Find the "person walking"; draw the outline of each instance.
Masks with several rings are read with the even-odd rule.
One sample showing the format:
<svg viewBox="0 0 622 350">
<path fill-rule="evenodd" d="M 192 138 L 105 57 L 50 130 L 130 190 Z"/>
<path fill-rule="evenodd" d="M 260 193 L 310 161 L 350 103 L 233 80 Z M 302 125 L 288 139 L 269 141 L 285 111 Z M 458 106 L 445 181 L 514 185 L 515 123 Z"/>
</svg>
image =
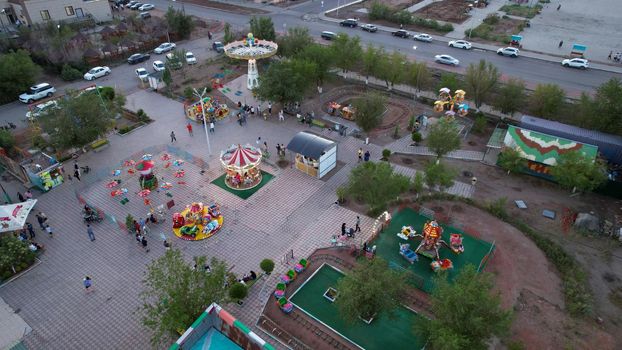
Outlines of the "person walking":
<svg viewBox="0 0 622 350">
<path fill-rule="evenodd" d="M 557 8 L 557 11 L 559 11 L 561 7 L 561 4 L 559 4 Z"/>
<path fill-rule="evenodd" d="M 360 216 L 357 215 L 356 219 L 355 228 L 355 232 L 359 232 L 361 231 L 360 226 Z"/>
<path fill-rule="evenodd" d="M 473 186 L 475 186 L 477 182 L 477 179 L 474 175 L 471 180 L 472 187 Z"/>
<path fill-rule="evenodd" d="M 74 170 L 74 177 L 79 181 L 81 181 L 80 176 L 80 174 L 79 170 Z"/>
<path fill-rule="evenodd" d="M 190 136 L 193 136 L 193 128 L 191 124 L 190 123 L 189 121 L 186 126 L 187 129 Z"/>
<path fill-rule="evenodd" d="M 166 250 L 170 250 L 171 248 L 171 243 L 166 240 L 164 240 L 163 244 Z"/>
<path fill-rule="evenodd" d="M 209 127 L 209 132 L 214 133 L 215 133 L 215 125 L 213 121 L 211 121 Z"/>
<path fill-rule="evenodd" d="M 612 58 L 613 51 L 610 51 L 610 52 L 607 58 L 609 60 L 613 59 Z"/>
<path fill-rule="evenodd" d="M 563 45 L 564 41 L 562 39 L 559 43 L 558 48 L 561 48 Z"/>
<path fill-rule="evenodd" d="M 207 35 L 208 33 L 208 39 L 211 40 L 212 40 L 212 35 L 211 31 L 208 31 Z"/>
<path fill-rule="evenodd" d="M 371 155 L 369 151 L 366 151 L 364 155 L 364 161 L 366 162 L 370 160 L 370 155 Z"/>
<path fill-rule="evenodd" d="M 45 229 L 49 236 L 49 238 L 53 238 L 53 230 L 49 224 L 46 224 L 46 225 Z"/>
<path fill-rule="evenodd" d="M 29 232 L 30 238 L 30 239 L 34 239 L 35 237 L 35 232 L 32 224 L 28 222 L 26 223 L 28 234 Z"/>
<path fill-rule="evenodd" d="M 358 162 L 361 162 L 363 159 L 363 152 L 362 148 L 359 148 L 358 152 L 357 150 L 358 158 Z"/>
<path fill-rule="evenodd" d="M 177 141 L 176 138 L 174 131 L 171 131 L 170 135 L 171 141 L 172 144 L 174 142 Z"/>
<path fill-rule="evenodd" d="M 24 195 L 27 201 L 28 200 L 32 200 L 33 195 L 32 194 L 32 193 L 29 188 L 24 194 Z"/>
<path fill-rule="evenodd" d="M 279 121 L 284 121 L 284 111 L 282 110 L 280 110 L 279 115 Z"/>
<path fill-rule="evenodd" d="M 344 223 L 346 222 L 342 223 L 341 230 L 341 234 L 342 236 L 346 235 L 346 223 Z"/>
<path fill-rule="evenodd" d="M 17 192 L 17 196 L 20 202 L 24 202 L 25 200 L 25 199 L 21 192 Z"/>
<path fill-rule="evenodd" d="M 143 248 L 146 251 L 144 252 L 149 252 L 149 249 L 147 247 L 147 241 L 145 236 L 143 234 L 141 237 L 141 244 Z"/>
<path fill-rule="evenodd" d="M 41 229 L 44 230 L 45 230 L 45 224 L 44 226 L 45 220 L 44 216 L 40 215 L 43 214 L 40 212 L 35 215 L 38 223 L 39 223 Z"/>
<path fill-rule="evenodd" d="M 90 289 L 92 286 L 92 281 L 91 277 L 87 276 L 85 276 L 83 280 L 83 284 L 85 288 L 86 293 L 89 293 L 91 289 Z"/>
<path fill-rule="evenodd" d="M 251 116 L 254 116 L 255 114 L 255 107 L 253 106 L 250 107 L 250 112 Z"/>
<path fill-rule="evenodd" d="M 272 102 L 268 102 L 268 111 L 271 116 L 272 113 Z"/>
<path fill-rule="evenodd" d="M 89 223 L 88 225 L 87 223 L 87 232 L 88 236 L 91 241 L 94 241 L 95 239 L 94 233 L 92 228 Z"/>
</svg>

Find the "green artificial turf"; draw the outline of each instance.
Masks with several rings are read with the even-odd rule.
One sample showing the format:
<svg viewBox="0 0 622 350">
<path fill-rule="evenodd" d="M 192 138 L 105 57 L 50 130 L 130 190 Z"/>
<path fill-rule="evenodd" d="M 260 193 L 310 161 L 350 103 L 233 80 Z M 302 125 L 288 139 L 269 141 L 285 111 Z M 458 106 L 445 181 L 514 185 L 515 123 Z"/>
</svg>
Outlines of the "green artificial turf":
<svg viewBox="0 0 622 350">
<path fill-rule="evenodd" d="M 275 176 L 265 171 L 261 171 L 262 175 L 262 180 L 260 184 L 250 189 L 243 189 L 239 190 L 233 189 L 229 187 L 225 184 L 225 180 L 226 174 L 224 174 L 211 182 L 213 184 L 239 197 L 243 199 L 247 199 L 255 193 L 271 180 Z"/>
</svg>

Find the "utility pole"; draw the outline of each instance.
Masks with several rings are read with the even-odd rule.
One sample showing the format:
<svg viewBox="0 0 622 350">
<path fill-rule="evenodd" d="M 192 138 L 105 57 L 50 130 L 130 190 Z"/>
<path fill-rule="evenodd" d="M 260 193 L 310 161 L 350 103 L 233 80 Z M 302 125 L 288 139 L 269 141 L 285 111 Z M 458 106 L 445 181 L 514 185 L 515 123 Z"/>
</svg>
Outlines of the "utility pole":
<svg viewBox="0 0 622 350">
<path fill-rule="evenodd" d="M 198 92 L 196 88 L 193 89 L 194 95 L 198 97 L 200 102 L 202 112 L 204 129 L 206 137 L 208 148 L 209 155 L 213 154 L 212 153 L 211 151 L 211 147 L 207 126 L 207 122 L 205 112 L 204 100 L 204 96 L 206 93 L 206 88 L 203 88 L 202 92 L 200 93 Z"/>
</svg>

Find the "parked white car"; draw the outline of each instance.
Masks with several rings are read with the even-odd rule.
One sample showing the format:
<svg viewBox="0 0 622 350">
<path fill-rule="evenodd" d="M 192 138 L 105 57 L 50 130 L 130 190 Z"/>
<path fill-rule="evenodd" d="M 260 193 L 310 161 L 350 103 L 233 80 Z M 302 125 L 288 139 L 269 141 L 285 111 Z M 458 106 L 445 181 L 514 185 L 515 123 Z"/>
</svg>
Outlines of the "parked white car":
<svg viewBox="0 0 622 350">
<path fill-rule="evenodd" d="M 157 54 L 161 54 L 165 52 L 172 51 L 176 46 L 176 44 L 174 43 L 166 42 L 168 43 L 163 43 L 153 50 Z"/>
<path fill-rule="evenodd" d="M 460 65 L 459 64 L 459 60 L 449 55 L 436 55 L 435 58 L 435 62 L 443 64 L 451 65 L 456 66 Z"/>
<path fill-rule="evenodd" d="M 197 63 L 197 59 L 196 58 L 192 52 L 186 52 L 185 57 L 186 61 L 188 65 L 192 65 Z"/>
<path fill-rule="evenodd" d="M 418 41 L 427 42 L 432 42 L 433 39 L 432 38 L 429 34 L 421 33 L 422 34 L 417 34 L 413 36 L 414 40 Z"/>
<path fill-rule="evenodd" d="M 86 73 L 84 75 L 84 79 L 87 80 L 93 80 L 100 77 L 108 75 L 111 73 L 111 69 L 109 67 L 105 66 L 98 66 L 93 68 Z"/>
<path fill-rule="evenodd" d="M 20 102 L 24 103 L 28 103 L 28 104 L 45 97 L 50 97 L 57 91 L 54 87 L 48 83 L 41 83 L 30 87 L 28 91 L 20 95 L 19 98 Z"/>
<path fill-rule="evenodd" d="M 142 6 L 138 7 L 138 10 L 141 11 L 148 11 L 153 9 L 156 7 L 152 4 L 143 4 Z"/>
<path fill-rule="evenodd" d="M 574 58 L 572 59 L 565 59 L 560 63 L 565 67 L 569 67 L 574 68 L 585 69 L 589 68 L 589 64 L 588 60 L 580 58 Z"/>
<path fill-rule="evenodd" d="M 136 74 L 140 80 L 144 81 L 147 80 L 149 73 L 145 68 L 139 68 L 135 70 Z"/>
<path fill-rule="evenodd" d="M 26 118 L 31 121 L 37 118 L 42 114 L 49 110 L 59 108 L 56 100 L 52 100 L 41 104 L 36 105 L 32 110 L 27 112 L 26 114 Z"/>
<path fill-rule="evenodd" d="M 466 49 L 471 49 L 472 45 L 470 42 L 463 40 L 451 40 L 453 41 L 449 41 L 448 46 L 450 47 Z"/>
<path fill-rule="evenodd" d="M 165 69 L 165 64 L 161 61 L 157 60 L 153 62 L 153 66 L 154 70 L 159 72 L 160 71 L 164 71 Z"/>
<path fill-rule="evenodd" d="M 512 47 L 504 47 L 506 48 L 501 48 L 497 50 L 497 54 L 500 55 L 513 57 L 514 58 L 518 57 L 520 52 L 519 49 Z"/>
</svg>

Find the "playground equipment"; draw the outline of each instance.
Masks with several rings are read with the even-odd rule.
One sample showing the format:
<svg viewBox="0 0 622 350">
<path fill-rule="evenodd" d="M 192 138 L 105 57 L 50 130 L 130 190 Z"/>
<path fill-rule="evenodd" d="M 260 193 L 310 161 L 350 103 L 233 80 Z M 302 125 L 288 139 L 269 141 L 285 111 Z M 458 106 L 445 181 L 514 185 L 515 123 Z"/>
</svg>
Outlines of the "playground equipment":
<svg viewBox="0 0 622 350">
<path fill-rule="evenodd" d="M 297 273 L 293 270 L 289 269 L 286 274 L 282 275 L 281 276 L 280 278 L 283 283 L 288 284 L 292 281 L 297 277 Z"/>
<path fill-rule="evenodd" d="M 210 237 L 220 230 L 223 224 L 224 219 L 217 204 L 207 206 L 199 202 L 195 202 L 187 206 L 182 212 L 173 214 L 173 231 L 177 237 L 186 240 L 202 240 Z"/>
<path fill-rule="evenodd" d="M 434 102 L 434 111 L 439 113 L 445 111 L 445 115 L 451 117 L 457 114 L 458 116 L 463 117 L 467 115 L 469 110 L 469 105 L 464 102 L 466 93 L 464 90 L 455 90 L 453 97 L 450 89 L 444 87 L 439 90 L 439 95 L 438 100 Z"/>
<path fill-rule="evenodd" d="M 278 299 L 277 304 L 284 313 L 288 314 L 292 312 L 293 310 L 293 304 L 288 301 L 285 297 L 281 297 L 283 298 Z"/>
<path fill-rule="evenodd" d="M 403 226 L 401 232 L 397 233 L 397 236 L 404 240 L 408 240 L 409 238 L 413 238 L 416 236 L 416 232 L 412 226 Z"/>
<path fill-rule="evenodd" d="M 349 120 L 355 120 L 356 109 L 350 105 L 346 106 L 343 106 L 333 101 L 334 102 L 329 102 L 328 106 L 328 110 L 329 114 L 334 115 L 338 114 L 339 115 L 343 118 Z"/>
<path fill-rule="evenodd" d="M 154 167 L 154 163 L 149 157 L 148 159 L 144 159 L 137 163 L 135 167 L 136 171 L 138 171 L 140 175 L 139 179 L 139 183 L 142 190 L 152 190 L 158 188 L 158 182 L 157 178 L 153 172 Z"/>
<path fill-rule="evenodd" d="M 444 229 L 439 225 L 437 221 L 432 220 L 425 223 L 423 229 L 423 234 L 412 233 L 412 228 L 408 226 L 404 226 L 398 236 L 403 235 L 408 238 L 417 237 L 421 237 L 422 240 L 414 252 L 421 255 L 429 258 L 433 260 L 430 266 L 435 271 L 439 271 L 453 268 L 453 263 L 448 259 L 441 259 L 439 255 L 439 250 L 442 244 L 456 254 L 464 253 L 463 238 L 461 234 L 450 234 L 450 242 L 448 245 L 441 237 Z M 409 252 L 411 252 L 409 244 L 400 244 L 400 254 L 406 258 L 409 262 L 414 263 L 417 259 L 412 260 Z M 405 231 L 409 235 L 404 235 Z"/>
<path fill-rule="evenodd" d="M 198 101 L 194 103 L 184 103 L 184 110 L 186 117 L 198 123 L 202 123 L 203 119 L 203 109 L 205 109 L 205 116 L 208 121 L 213 119 L 220 120 L 228 116 L 229 112 L 229 108 L 226 104 L 222 104 L 215 98 L 208 96 L 202 99 L 202 101 Z"/>
<path fill-rule="evenodd" d="M 258 86 L 258 77 L 259 75 L 256 60 L 270 57 L 276 54 L 278 49 L 278 45 L 271 41 L 255 39 L 252 33 L 248 33 L 246 38 L 241 40 L 235 41 L 225 45 L 224 50 L 225 55 L 232 58 L 246 60 L 248 61 L 247 87 L 250 91 Z"/>
<path fill-rule="evenodd" d="M 275 297 L 277 300 L 285 296 L 286 284 L 282 283 L 277 283 L 274 293 L 273 293 Z"/>
<path fill-rule="evenodd" d="M 450 237 L 450 248 L 455 254 L 459 254 L 464 252 L 464 248 L 463 243 L 462 244 L 463 239 L 462 235 L 458 234 L 451 234 Z"/>
<path fill-rule="evenodd" d="M 308 266 L 308 262 L 306 259 L 302 259 L 295 265 L 294 269 L 296 273 L 300 273 L 304 271 Z"/>
<path fill-rule="evenodd" d="M 410 244 L 406 243 L 400 244 L 402 243 L 399 244 L 400 248 L 400 255 L 401 255 L 408 261 L 412 264 L 416 261 L 418 261 L 418 259 L 417 254 L 410 249 Z"/>
<path fill-rule="evenodd" d="M 232 145 L 226 150 L 221 153 L 220 157 L 221 163 L 226 173 L 225 184 L 232 189 L 239 190 L 243 190 L 252 188 L 260 184 L 262 179 L 262 174 L 259 167 L 261 162 L 262 156 L 261 150 L 248 144 L 244 146 L 238 145 Z"/>
</svg>

